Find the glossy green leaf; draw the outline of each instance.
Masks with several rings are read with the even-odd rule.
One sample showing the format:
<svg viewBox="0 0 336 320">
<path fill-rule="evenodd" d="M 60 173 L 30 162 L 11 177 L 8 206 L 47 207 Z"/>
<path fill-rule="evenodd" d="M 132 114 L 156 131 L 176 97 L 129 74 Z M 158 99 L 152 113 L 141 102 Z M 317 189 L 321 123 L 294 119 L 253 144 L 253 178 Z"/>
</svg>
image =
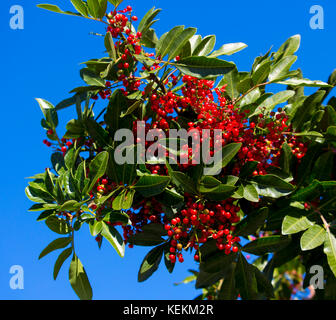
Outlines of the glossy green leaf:
<svg viewBox="0 0 336 320">
<path fill-rule="evenodd" d="M 276 235 L 278 236 L 271 236 L 267 237 L 259 238 L 251 242 L 250 242 L 243 247 L 242 250 L 249 253 L 257 255 L 262 255 L 268 253 L 277 251 L 284 248 L 285 247 L 291 242 L 291 238 L 290 238 L 286 236 L 280 236 Z"/>
<path fill-rule="evenodd" d="M 169 46 L 168 51 L 168 61 L 169 61 L 179 55 L 184 46 L 189 40 L 195 34 L 197 30 L 196 28 L 187 28 L 181 32 L 171 43 Z"/>
<path fill-rule="evenodd" d="M 294 215 L 289 215 L 285 216 L 285 217 L 282 224 L 282 234 L 285 235 L 294 234 L 307 229 L 311 227 L 314 224 L 305 216 L 300 215 L 296 215 L 292 214 Z"/>
<path fill-rule="evenodd" d="M 169 49 L 173 42 L 180 33 L 184 30 L 184 26 L 176 26 L 168 32 L 162 35 L 157 44 L 156 49 L 156 56 L 161 56 L 161 58 L 164 58 L 167 53 L 168 53 Z"/>
<path fill-rule="evenodd" d="M 231 100 L 233 100 L 239 96 L 238 87 L 237 89 L 238 79 L 238 72 L 236 68 L 233 69 L 233 70 L 228 73 L 224 75 L 220 82 L 218 83 L 217 87 L 219 87 L 219 88 L 225 85 L 226 85 L 226 88 L 225 93 L 229 96 Z"/>
<path fill-rule="evenodd" d="M 86 193 L 90 192 L 96 183 L 98 179 L 102 177 L 105 174 L 108 162 L 109 155 L 108 152 L 104 151 L 96 155 L 96 156 L 91 162 L 89 166 L 89 175 L 90 183 L 86 189 L 85 191 Z"/>
<path fill-rule="evenodd" d="M 47 4 L 38 4 L 37 7 L 43 9 L 57 13 L 65 14 L 69 15 L 80 16 L 80 14 L 67 11 L 64 11 L 60 9 L 57 5 Z"/>
<path fill-rule="evenodd" d="M 129 238 L 129 243 L 132 244 L 142 246 L 153 246 L 158 245 L 164 242 L 165 241 L 161 236 L 160 234 L 153 233 L 149 230 L 148 232 L 144 231 L 139 233 L 137 233 Z"/>
<path fill-rule="evenodd" d="M 214 35 L 208 35 L 210 36 L 206 36 L 196 47 L 192 52 L 193 56 L 207 56 L 213 49 L 215 45 L 216 41 L 216 36 Z"/>
<path fill-rule="evenodd" d="M 134 186 L 134 189 L 139 192 L 140 192 L 142 196 L 147 198 L 150 197 L 155 196 L 161 193 L 162 193 L 169 183 L 171 179 L 171 178 L 167 176 L 149 175 L 143 175 L 139 180 Z"/>
<path fill-rule="evenodd" d="M 328 263 L 335 277 L 336 277 L 336 239 L 334 235 L 330 232 L 328 232 L 325 240 L 324 247 L 324 252 L 327 256 Z"/>
<path fill-rule="evenodd" d="M 54 232 L 58 233 L 59 234 L 67 234 L 71 232 L 71 230 L 67 222 L 63 219 L 58 218 L 55 216 L 49 216 L 45 222 L 48 227 Z"/>
<path fill-rule="evenodd" d="M 138 282 L 142 282 L 146 280 L 158 269 L 160 262 L 162 258 L 163 252 L 164 251 L 163 246 L 159 246 L 154 248 L 145 256 L 145 257 L 140 267 L 140 269 L 138 273 Z"/>
<path fill-rule="evenodd" d="M 214 273 L 219 272 L 219 271 L 229 267 L 230 264 L 236 260 L 237 254 L 233 253 L 231 253 L 227 255 L 222 251 L 219 252 L 209 257 L 205 260 L 203 259 L 200 265 L 200 270 L 209 273 Z"/>
<path fill-rule="evenodd" d="M 230 44 L 225 44 L 219 49 L 213 52 L 210 56 L 211 57 L 217 57 L 223 55 L 231 55 L 244 49 L 248 46 L 247 45 L 243 43 L 228 43 Z"/>
<path fill-rule="evenodd" d="M 113 247 L 117 252 L 120 257 L 124 257 L 125 251 L 125 244 L 123 239 L 119 232 L 113 227 L 108 225 L 104 222 L 102 224 L 102 229 L 101 234 Z"/>
<path fill-rule="evenodd" d="M 292 121 L 293 129 L 296 131 L 302 131 L 302 128 L 305 122 L 309 120 L 316 109 L 316 108 L 320 106 L 325 95 L 324 91 L 317 91 L 317 92 L 307 98 L 301 106 L 297 108 L 297 109 Z"/>
<path fill-rule="evenodd" d="M 220 75 L 224 75 L 231 71 L 231 70 L 235 68 L 235 63 L 229 62 L 215 58 L 205 57 L 204 56 L 200 57 L 195 56 L 193 57 L 189 57 L 182 59 L 177 63 L 173 63 L 181 72 L 187 75 L 198 78 L 212 78 Z"/>
<path fill-rule="evenodd" d="M 303 234 L 300 241 L 301 249 L 304 250 L 302 251 L 311 250 L 323 244 L 326 238 L 326 230 L 322 227 L 318 225 L 313 225 L 306 231 Z"/>
<path fill-rule="evenodd" d="M 88 9 L 86 3 L 85 3 L 81 0 L 71 0 L 71 2 L 77 11 L 82 15 L 86 17 L 88 17 Z"/>
<path fill-rule="evenodd" d="M 154 7 L 148 11 L 143 18 L 139 23 L 138 28 L 138 32 L 140 32 L 144 34 L 149 28 L 152 24 L 154 19 L 159 13 L 162 10 L 160 9 L 155 9 L 155 7 Z"/>
<path fill-rule="evenodd" d="M 54 280 L 56 280 L 60 270 L 65 261 L 69 258 L 72 253 L 73 250 L 72 247 L 70 247 L 61 252 L 61 253 L 58 257 L 55 263 L 53 272 L 53 276 Z"/>
<path fill-rule="evenodd" d="M 294 96 L 295 92 L 296 91 L 289 90 L 285 90 L 287 91 L 282 91 L 275 94 L 271 96 L 261 103 L 249 117 L 251 117 L 260 114 L 266 114 L 271 112 L 277 105 L 287 101 L 292 97 Z"/>
<path fill-rule="evenodd" d="M 267 207 L 264 207 L 251 213 L 238 224 L 236 226 L 235 230 L 235 234 L 239 236 L 248 236 L 254 234 L 257 230 L 259 228 L 264 224 L 266 219 L 268 215 L 268 211 L 269 211 Z"/>
<path fill-rule="evenodd" d="M 222 168 L 226 167 L 232 159 L 233 159 L 240 149 L 242 145 L 241 143 L 231 143 L 223 147 L 222 152 L 222 161 L 219 161 L 215 163 L 214 164 L 210 169 L 209 167 L 206 174 L 210 176 L 218 174 L 218 172 L 220 172 Z"/>
<path fill-rule="evenodd" d="M 69 274 L 69 280 L 71 285 L 73 289 L 77 295 L 81 300 L 92 300 L 92 290 L 88 277 L 84 268 L 81 262 L 78 258 L 76 254 L 74 254 L 70 265 Z"/>
<path fill-rule="evenodd" d="M 257 190 L 253 184 L 248 184 L 244 186 L 243 187 L 243 197 L 247 200 L 253 202 L 259 202 L 259 195 Z"/>
<path fill-rule="evenodd" d="M 241 253 L 239 257 L 237 264 L 235 276 L 236 286 L 242 298 L 248 300 L 252 300 L 256 298 L 257 294 L 257 284 L 255 275 L 252 268 L 248 263 L 245 258 Z"/>
<path fill-rule="evenodd" d="M 65 237 L 63 238 L 59 238 L 53 241 L 44 249 L 42 251 L 39 256 L 39 259 L 43 258 L 45 256 L 51 252 L 55 250 L 64 248 L 71 243 L 71 238 L 69 237 Z"/>
<path fill-rule="evenodd" d="M 270 81 L 275 82 L 281 80 L 282 80 L 288 76 L 290 68 L 295 62 L 298 58 L 295 56 L 287 56 L 283 58 L 277 63 L 272 67 L 268 77 Z"/>
<path fill-rule="evenodd" d="M 257 66 L 255 70 L 253 71 L 252 76 L 253 83 L 256 85 L 259 84 L 264 83 L 264 82 L 268 77 L 271 69 L 272 61 L 266 60 L 265 60 Z"/>
<path fill-rule="evenodd" d="M 294 87 L 300 86 L 299 87 L 303 86 L 306 87 L 333 87 L 327 83 L 323 82 L 324 81 L 315 80 L 303 79 L 293 78 L 291 79 L 290 79 L 278 82 L 277 83 Z"/>
</svg>

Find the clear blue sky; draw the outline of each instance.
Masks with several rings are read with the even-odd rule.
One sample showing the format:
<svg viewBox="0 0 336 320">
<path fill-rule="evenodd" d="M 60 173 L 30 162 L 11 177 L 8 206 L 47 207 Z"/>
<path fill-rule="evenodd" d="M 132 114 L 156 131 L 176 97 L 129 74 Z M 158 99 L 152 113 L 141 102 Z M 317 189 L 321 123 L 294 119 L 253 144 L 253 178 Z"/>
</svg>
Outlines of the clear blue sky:
<svg viewBox="0 0 336 320">
<path fill-rule="evenodd" d="M 42 249 L 58 236 L 48 230 L 43 223 L 36 223 L 37 214 L 26 211 L 32 204 L 25 198 L 24 189 L 28 181 L 23 178 L 43 171 L 49 164 L 50 150 L 43 145 L 44 132 L 40 126 L 41 113 L 34 98 L 39 97 L 47 99 L 55 104 L 68 96 L 67 92 L 82 84 L 79 76 L 80 62 L 103 56 L 103 43 L 101 38 L 88 35 L 91 31 L 100 33 L 104 31 L 101 25 L 84 19 L 47 12 L 34 7 L 40 1 L 24 0 L 1 0 L 0 6 L 1 67 L 2 111 L 1 135 L 2 145 L 0 198 L 2 203 L 0 250 L 0 299 L 77 299 L 67 280 L 68 265 L 63 266 L 57 281 L 52 280 L 52 269 L 57 255 L 53 253 L 39 261 L 37 257 Z M 328 0 L 284 0 L 280 3 L 268 1 L 225 1 L 173 0 L 167 1 L 137 0 L 124 3 L 132 5 L 139 17 L 154 5 L 163 9 L 156 27 L 159 35 L 177 25 L 198 27 L 198 33 L 202 35 L 217 34 L 217 47 L 230 42 L 245 42 L 250 47 L 228 59 L 235 61 L 240 71 L 248 71 L 255 57 L 267 51 L 272 44 L 276 48 L 290 36 L 298 33 L 302 35 L 302 44 L 296 66 L 303 68 L 304 76 L 311 79 L 325 80 L 336 66 L 335 56 L 336 46 L 335 38 L 336 28 L 336 2 Z M 199 294 L 192 285 L 174 286 L 174 282 L 182 281 L 188 274 L 187 269 L 196 267 L 190 256 L 184 264 L 178 264 L 174 273 L 170 276 L 163 266 L 147 282 L 137 284 L 137 272 L 143 257 L 149 248 L 138 248 L 127 251 L 123 260 L 105 243 L 101 252 L 85 227 L 77 237 L 77 252 L 86 269 L 94 290 L 94 299 L 191 299 Z M 309 28 L 310 6 L 318 4 L 324 8 L 325 30 L 313 30 Z M 24 290 L 10 290 L 9 285 L 9 270 L 12 265 L 21 265 L 24 269 Z M 24 9 L 24 30 L 11 30 L 9 26 L 9 10 L 12 5 L 21 5 Z M 59 112 L 60 121 L 64 123 L 74 117 L 76 111 L 69 109 Z M 69 1 L 49 0 L 65 9 L 72 9 Z"/>
</svg>

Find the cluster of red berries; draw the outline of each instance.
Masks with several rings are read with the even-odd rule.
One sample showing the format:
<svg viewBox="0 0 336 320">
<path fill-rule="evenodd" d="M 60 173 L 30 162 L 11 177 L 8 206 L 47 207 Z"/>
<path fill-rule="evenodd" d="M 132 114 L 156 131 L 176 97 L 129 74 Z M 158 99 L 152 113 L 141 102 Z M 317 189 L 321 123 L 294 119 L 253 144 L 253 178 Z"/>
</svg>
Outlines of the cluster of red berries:
<svg viewBox="0 0 336 320">
<path fill-rule="evenodd" d="M 179 262 L 183 262 L 182 248 L 192 248 L 196 250 L 194 257 L 195 261 L 199 261 L 199 245 L 204 243 L 211 239 L 216 240 L 217 249 L 224 251 L 226 255 L 232 252 L 237 252 L 238 248 L 234 243 L 240 242 L 240 238 L 232 235 L 235 228 L 232 224 L 239 222 L 240 219 L 237 214 L 241 209 L 234 204 L 234 199 L 229 199 L 215 203 L 213 202 L 195 202 L 195 198 L 186 194 L 186 207 L 179 212 L 171 221 L 164 226 L 170 241 L 171 246 L 170 251 L 170 259 L 173 264 L 178 257 Z"/>
<path fill-rule="evenodd" d="M 252 175 L 265 175 L 270 166 L 278 166 L 283 144 L 287 142 L 293 153 L 299 161 L 306 153 L 307 147 L 300 139 L 292 134 L 292 129 L 288 124 L 288 116 L 280 109 L 267 116 L 260 114 L 253 122 L 248 119 L 251 110 L 242 110 L 236 107 L 234 101 L 229 101 L 225 94 L 226 86 L 215 88 L 215 81 L 199 79 L 190 76 L 176 77 L 172 71 L 155 89 L 148 93 L 146 88 L 142 88 L 142 79 L 134 74 L 139 70 L 134 66 L 137 62 L 136 55 L 143 54 L 151 58 L 153 54 L 145 53 L 141 45 L 142 33 L 133 31 L 130 23 L 138 18 L 132 15 L 132 9 L 129 5 L 126 9 L 112 12 L 107 15 L 108 23 L 107 31 L 115 38 L 115 49 L 118 53 L 117 72 L 117 81 L 112 84 L 107 80 L 105 89 L 98 92 L 101 99 L 109 99 L 114 86 L 122 86 L 121 90 L 125 96 L 139 91 L 148 101 L 151 117 L 144 117 L 146 134 L 151 129 L 161 129 L 164 134 L 161 138 L 169 138 L 169 129 L 187 114 L 190 121 L 186 128 L 189 132 L 193 131 L 200 138 L 199 145 L 208 140 L 210 147 L 210 157 L 218 149 L 233 142 L 242 144 L 234 163 L 223 170 L 222 175 L 239 175 L 241 169 L 248 161 L 258 161 L 258 166 Z M 172 263 L 184 261 L 182 250 L 191 248 L 195 250 L 194 257 L 195 261 L 200 261 L 199 246 L 211 239 L 216 241 L 217 248 L 227 254 L 238 251 L 240 238 L 233 235 L 236 223 L 240 221 L 239 214 L 240 208 L 235 200 L 230 198 L 223 201 L 209 201 L 184 193 L 184 206 L 170 219 L 160 202 L 154 198 L 144 199 L 136 204 L 127 212 L 132 225 L 122 226 L 125 244 L 135 234 L 142 231 L 145 225 L 156 223 L 163 225 L 167 233 L 170 253 L 169 258 Z M 97 208 L 94 202 L 95 198 L 110 193 L 120 181 L 113 182 L 106 176 L 99 180 L 90 195 L 92 199 L 91 209 L 96 210 L 98 218 L 104 207 Z M 194 151 L 188 143 L 181 148 L 186 151 L 187 163 L 183 157 L 175 159 L 181 171 L 185 171 L 193 165 Z M 153 174 L 168 175 L 165 164 L 149 165 L 147 167 Z M 143 65 L 141 71 L 152 71 L 161 67 L 161 57 L 157 57 L 150 66 Z M 62 139 L 59 143 L 64 155 L 74 142 Z M 180 93 L 171 91 L 181 80 L 182 88 Z M 91 137 L 83 143 L 90 149 L 94 142 Z M 221 129 L 221 136 L 214 137 L 214 129 Z M 137 121 L 133 122 L 133 132 L 137 137 Z M 113 197 L 106 202 L 105 207 L 112 207 Z M 146 140 L 145 145 L 146 151 L 154 143 Z M 45 145 L 52 146 L 51 142 L 44 140 Z M 196 155 L 201 152 L 200 147 L 196 151 Z M 47 135 L 54 135 L 49 129 Z M 174 61 L 179 61 L 181 57 L 176 57 Z M 137 143 L 143 142 L 138 138 Z M 169 150 L 165 150 L 166 157 Z M 102 241 L 98 236 L 97 241 Z"/>
</svg>

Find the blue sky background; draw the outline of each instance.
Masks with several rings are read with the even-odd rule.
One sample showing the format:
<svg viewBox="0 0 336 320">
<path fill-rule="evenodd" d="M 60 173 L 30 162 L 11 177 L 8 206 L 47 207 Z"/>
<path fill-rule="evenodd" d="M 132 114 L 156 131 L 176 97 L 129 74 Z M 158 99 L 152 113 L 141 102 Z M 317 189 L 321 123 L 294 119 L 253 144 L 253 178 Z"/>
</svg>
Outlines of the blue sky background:
<svg viewBox="0 0 336 320">
<path fill-rule="evenodd" d="M 32 205 L 23 192 L 27 182 L 24 178 L 43 171 L 49 165 L 51 150 L 43 145 L 44 131 L 40 126 L 41 113 L 34 97 L 44 98 L 55 104 L 69 96 L 67 92 L 73 88 L 82 85 L 79 75 L 80 63 L 92 58 L 98 58 L 104 55 L 102 38 L 89 35 L 90 31 L 104 33 L 102 25 L 79 18 L 52 13 L 36 8 L 38 1 L 26 0 L 1 0 L 0 5 L 1 71 L 0 79 L 2 92 L 1 103 L 2 122 L 1 127 L 2 144 L 0 199 L 1 203 L 0 274 L 0 299 L 77 299 L 67 279 L 68 264 L 64 265 L 56 282 L 51 276 L 57 253 L 52 253 L 38 262 L 38 255 L 45 246 L 57 237 L 43 223 L 36 223 L 37 214 L 26 211 Z M 140 19 L 153 5 L 164 9 L 155 27 L 159 36 L 176 25 L 196 26 L 202 36 L 217 34 L 217 48 L 227 42 L 244 42 L 250 46 L 227 60 L 233 60 L 241 71 L 248 71 L 255 57 L 267 51 L 272 44 L 277 49 L 290 35 L 302 34 L 302 43 L 295 66 L 302 68 L 305 77 L 316 80 L 326 80 L 335 67 L 336 2 L 328 0 L 284 0 L 280 2 L 262 1 L 225 1 L 173 0 L 167 1 L 138 0 L 124 2 L 133 6 Z M 170 276 L 163 265 L 147 282 L 137 284 L 137 272 L 143 257 L 149 248 L 127 249 L 125 258 L 121 259 L 107 243 L 100 251 L 91 235 L 86 227 L 77 235 L 77 252 L 86 269 L 94 290 L 94 299 L 191 299 L 200 293 L 190 284 L 176 287 L 172 284 L 182 280 L 189 275 L 187 268 L 196 268 L 191 256 L 182 264 L 177 264 L 175 272 Z M 325 30 L 313 30 L 309 27 L 310 7 L 317 4 L 324 8 Z M 24 9 L 24 30 L 11 30 L 9 26 L 10 15 L 9 10 L 12 5 L 21 5 Z M 24 290 L 11 290 L 9 286 L 10 275 L 9 270 L 12 265 L 21 265 L 24 269 Z M 71 108 L 59 112 L 60 122 L 65 123 L 75 116 L 75 110 Z M 71 10 L 70 1 L 51 0 L 47 1 Z"/>
</svg>

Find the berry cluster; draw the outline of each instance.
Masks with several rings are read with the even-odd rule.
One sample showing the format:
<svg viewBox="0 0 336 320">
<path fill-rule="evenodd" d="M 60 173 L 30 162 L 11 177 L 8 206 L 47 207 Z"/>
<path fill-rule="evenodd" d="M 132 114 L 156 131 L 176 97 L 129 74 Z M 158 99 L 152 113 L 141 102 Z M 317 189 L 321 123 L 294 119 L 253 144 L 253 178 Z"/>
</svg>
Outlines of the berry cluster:
<svg viewBox="0 0 336 320">
<path fill-rule="evenodd" d="M 284 143 L 288 145 L 299 162 L 305 154 L 308 148 L 300 139 L 294 135 L 288 121 L 288 117 L 282 108 L 267 115 L 262 114 L 249 120 L 250 110 L 243 110 L 236 106 L 235 101 L 230 101 L 226 93 L 226 86 L 215 87 L 215 81 L 199 79 L 186 75 L 174 76 L 175 70 L 160 80 L 153 71 L 162 66 L 161 57 L 157 57 L 149 67 L 144 62 L 140 70 L 147 71 L 148 79 L 156 83 L 154 89 L 143 86 L 145 77 L 137 76 L 139 62 L 136 56 L 142 54 L 149 58 L 154 55 L 145 52 L 141 44 L 142 34 L 133 30 L 131 23 L 138 20 L 132 13 L 132 8 L 129 6 L 123 10 L 110 12 L 107 16 L 108 22 L 107 32 L 115 39 L 114 48 L 117 53 L 117 80 L 113 83 L 107 81 L 106 86 L 95 98 L 109 99 L 113 89 L 119 86 L 125 97 L 137 91 L 148 103 L 145 129 L 146 133 L 151 129 L 161 129 L 169 138 L 169 129 L 176 126 L 184 117 L 190 121 L 183 125 L 190 132 L 197 132 L 200 139 L 200 145 L 209 140 L 211 157 L 217 149 L 234 142 L 243 144 L 232 165 L 223 170 L 222 175 L 239 175 L 242 167 L 251 160 L 258 163 L 253 175 L 266 175 L 270 166 L 279 166 L 279 161 Z M 155 223 L 163 225 L 167 233 L 167 241 L 170 245 L 170 259 L 172 263 L 184 261 L 182 250 L 191 248 L 195 250 L 194 257 L 196 261 L 200 261 L 199 246 L 211 239 L 215 240 L 218 249 L 227 254 L 238 251 L 240 238 L 233 235 L 236 223 L 240 220 L 239 215 L 240 207 L 235 199 L 214 202 L 192 195 L 184 194 L 184 206 L 172 217 L 168 216 L 160 202 L 154 198 L 144 199 L 134 204 L 132 209 L 127 211 L 132 225 L 123 226 L 125 244 L 132 235 L 142 231 L 145 225 Z M 99 180 L 91 193 L 92 202 L 91 209 L 96 210 L 98 218 L 104 207 L 97 208 L 95 200 L 113 190 L 119 182 L 106 176 Z M 188 143 L 181 147 L 186 152 L 187 162 L 181 157 L 175 159 L 181 172 L 186 172 L 193 165 L 194 151 Z M 147 168 L 153 175 L 169 175 L 166 166 L 162 164 L 151 165 L 147 164 Z M 63 139 L 58 143 L 64 155 L 74 142 Z M 84 145 L 91 149 L 94 142 L 92 138 L 85 140 Z M 215 138 L 214 129 L 221 129 L 221 136 Z M 133 121 L 133 133 L 137 135 L 137 121 Z M 105 207 L 112 207 L 113 197 L 106 202 Z M 146 150 L 155 142 L 144 141 Z M 175 91 L 171 89 L 181 83 L 181 91 Z M 195 150 L 197 156 L 201 151 L 200 146 Z M 44 140 L 45 145 L 52 146 L 51 142 Z M 52 136 L 53 132 L 49 130 L 46 135 Z M 179 61 L 181 57 L 176 57 L 174 61 Z M 102 240 L 98 235 L 97 242 Z M 142 143 L 141 138 L 136 143 Z M 204 133 L 206 128 L 209 133 Z M 165 150 L 167 156 L 169 151 Z"/>
</svg>

